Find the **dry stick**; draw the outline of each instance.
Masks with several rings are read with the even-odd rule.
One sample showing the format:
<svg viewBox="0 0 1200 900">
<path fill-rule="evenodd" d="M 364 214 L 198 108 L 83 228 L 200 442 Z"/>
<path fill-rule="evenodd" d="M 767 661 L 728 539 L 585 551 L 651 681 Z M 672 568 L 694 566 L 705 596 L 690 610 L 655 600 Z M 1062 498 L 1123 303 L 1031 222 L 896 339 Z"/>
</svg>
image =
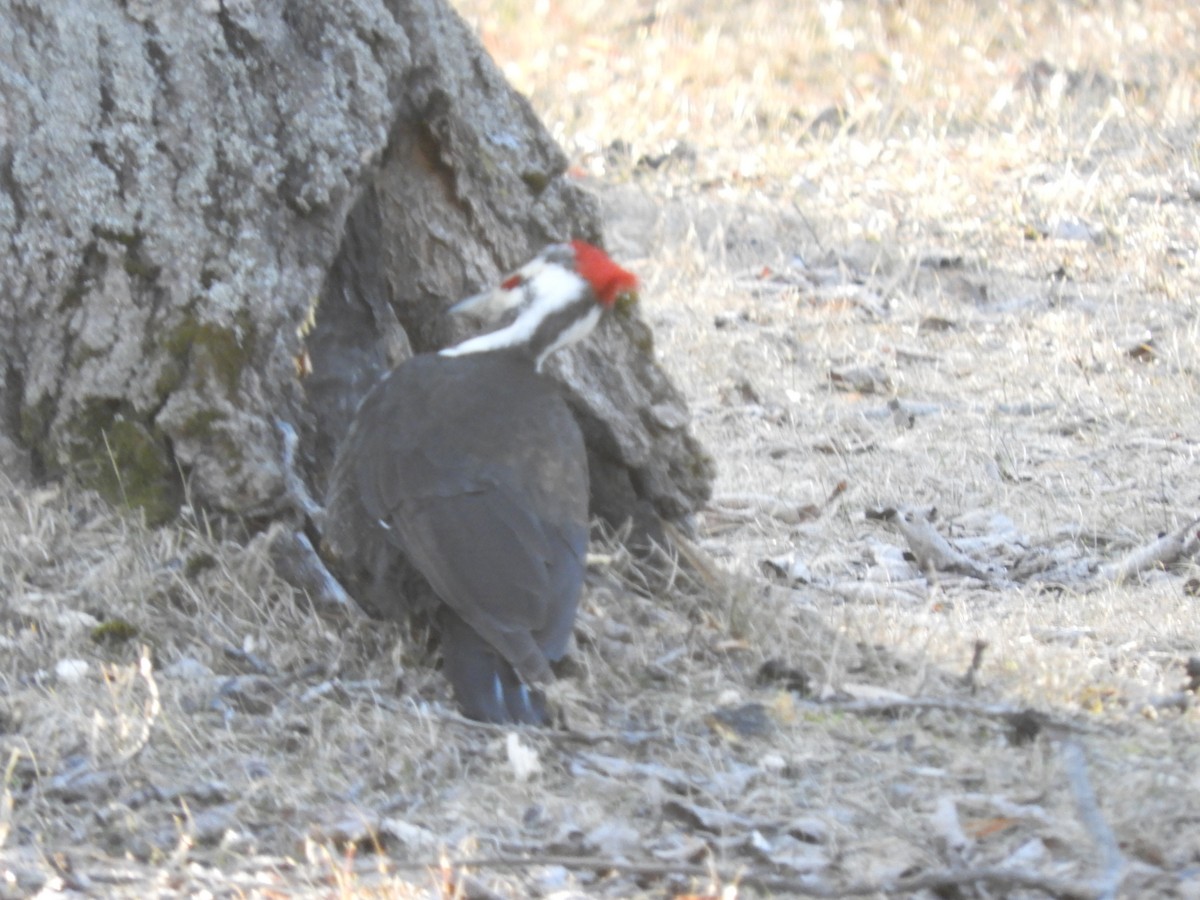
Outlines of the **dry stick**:
<svg viewBox="0 0 1200 900">
<path fill-rule="evenodd" d="M 1122 879 L 1125 864 L 1112 831 L 1099 808 L 1098 802 L 1087 775 L 1087 762 L 1082 748 L 1077 740 L 1067 739 L 1061 743 L 1061 753 L 1080 818 L 1100 852 L 1102 864 L 1099 899 L 1104 900 L 1115 898 Z"/>
<path fill-rule="evenodd" d="M 1177 529 L 1131 552 L 1119 562 L 1102 566 L 1100 570 L 1101 576 L 1118 584 L 1125 582 L 1157 567 L 1165 567 L 1185 557 L 1195 554 L 1200 547 L 1200 518 L 1196 518 Z"/>
<path fill-rule="evenodd" d="M 989 645 L 988 641 L 981 639 L 976 639 L 974 643 L 974 647 L 972 660 L 968 669 L 963 677 L 963 684 L 968 687 L 972 694 L 975 694 L 978 688 L 977 678 L 980 670 L 985 652 Z"/>
<path fill-rule="evenodd" d="M 948 541 L 920 511 L 888 509 L 880 515 L 895 526 L 907 542 L 921 569 L 928 571 L 934 570 L 959 573 L 984 581 L 990 581 L 993 576 L 974 560 L 951 545 Z"/>
<path fill-rule="evenodd" d="M 794 200 L 792 205 L 795 212 L 808 230 L 818 249 L 823 256 L 827 254 L 827 250 L 818 233 L 806 215 L 800 204 Z"/>
<path fill-rule="evenodd" d="M 892 896 L 924 890 L 936 890 L 968 885 L 988 885 L 1004 889 L 1028 889 L 1071 900 L 1098 900 L 1101 889 L 1093 882 L 1044 876 L 1022 870 L 992 867 L 929 872 L 925 874 L 873 882 L 859 882 L 841 886 L 816 884 L 812 882 L 740 869 L 732 873 L 702 866 L 622 861 L 598 857 L 545 855 L 525 857 L 489 857 L 453 859 L 441 863 L 391 862 L 395 870 L 434 869 L 446 865 L 456 868 L 493 869 L 521 869 L 542 866 L 560 866 L 567 869 L 599 872 L 615 872 L 648 877 L 680 877 L 692 879 L 711 879 L 799 896 L 826 898 L 878 895 Z"/>
<path fill-rule="evenodd" d="M 883 700 L 857 700 L 802 703 L 800 707 L 810 711 L 825 710 L 864 715 L 885 715 L 906 710 L 918 712 L 927 711 L 944 711 L 1005 720 L 1008 724 L 1028 727 L 1034 723 L 1039 728 L 1049 728 L 1065 732 L 1092 733 L 1097 730 L 1088 725 L 1058 718 L 1030 708 L 1021 708 L 998 704 L 979 704 L 947 699 L 914 697 Z"/>
<path fill-rule="evenodd" d="M 10 786 L 14 780 L 14 774 L 21 757 L 21 751 L 15 748 L 11 750 L 9 760 L 4 775 L 3 792 L 0 796 L 0 849 L 6 843 L 11 827 L 14 802 Z"/>
</svg>

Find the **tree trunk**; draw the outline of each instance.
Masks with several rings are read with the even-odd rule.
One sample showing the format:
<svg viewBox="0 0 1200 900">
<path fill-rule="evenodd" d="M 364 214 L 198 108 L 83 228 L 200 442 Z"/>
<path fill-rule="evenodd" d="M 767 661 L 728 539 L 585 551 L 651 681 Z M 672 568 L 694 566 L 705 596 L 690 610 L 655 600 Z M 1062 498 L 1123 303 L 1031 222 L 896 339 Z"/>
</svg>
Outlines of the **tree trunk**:
<svg viewBox="0 0 1200 900">
<path fill-rule="evenodd" d="M 379 376 L 411 351 L 432 350 L 454 337 L 440 312 L 550 242 L 576 236 L 599 241 L 597 206 L 566 174 L 566 163 L 525 100 L 511 90 L 466 26 L 442 0 L 361 0 L 355 3 L 219 0 L 157 3 L 148 0 L 0 1 L 0 230 L 10 254 L 0 273 L 0 463 L 24 460 L 34 477 L 69 475 L 164 522 L 186 502 L 264 522 L 296 513 L 295 475 L 319 493 L 334 448 L 361 396 Z M 683 399 L 653 361 L 649 332 L 639 319 L 611 320 L 594 338 L 557 358 L 551 370 L 567 386 L 587 435 L 593 469 L 595 509 L 615 521 L 632 516 L 652 528 L 658 516 L 682 517 L 708 492 L 712 464 L 689 434 Z M 290 472 L 281 422 L 300 432 L 299 473 Z"/>
</svg>

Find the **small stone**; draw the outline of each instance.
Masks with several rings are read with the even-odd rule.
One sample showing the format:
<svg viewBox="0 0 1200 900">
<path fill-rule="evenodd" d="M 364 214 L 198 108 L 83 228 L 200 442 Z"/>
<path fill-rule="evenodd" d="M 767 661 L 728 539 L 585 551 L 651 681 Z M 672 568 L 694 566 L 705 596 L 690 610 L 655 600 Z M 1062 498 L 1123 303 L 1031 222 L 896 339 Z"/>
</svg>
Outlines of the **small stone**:
<svg viewBox="0 0 1200 900">
<path fill-rule="evenodd" d="M 214 673 L 208 666 L 191 657 L 183 657 L 160 671 L 161 676 L 166 679 L 174 679 L 186 681 L 201 681 L 212 677 Z"/>
<path fill-rule="evenodd" d="M 62 659 L 56 663 L 54 671 L 58 680 L 64 683 L 74 683 L 82 680 L 87 674 L 89 667 L 88 661 L 79 659 Z"/>
</svg>

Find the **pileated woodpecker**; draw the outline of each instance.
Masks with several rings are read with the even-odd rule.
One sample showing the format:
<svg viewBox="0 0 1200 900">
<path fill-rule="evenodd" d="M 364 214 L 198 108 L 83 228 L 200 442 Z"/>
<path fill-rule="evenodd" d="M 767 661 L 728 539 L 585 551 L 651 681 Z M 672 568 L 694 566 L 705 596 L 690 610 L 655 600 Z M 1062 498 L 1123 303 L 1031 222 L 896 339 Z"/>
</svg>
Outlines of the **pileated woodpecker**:
<svg viewBox="0 0 1200 900">
<path fill-rule="evenodd" d="M 338 555 L 365 574 L 374 607 L 404 605 L 393 571 L 397 554 L 403 554 L 427 580 L 441 601 L 437 613 L 445 671 L 464 714 L 483 721 L 541 724 L 546 720 L 545 699 L 537 685 L 553 680 L 550 664 L 566 653 L 583 579 L 588 532 L 588 469 L 582 434 L 556 384 L 539 372 L 552 352 L 587 335 L 619 297 L 635 293 L 638 279 L 593 245 L 578 240 L 550 246 L 491 290 L 458 303 L 452 310 L 495 322 L 511 315 L 509 324 L 433 354 L 416 355 L 395 368 L 364 399 L 337 454 L 327 498 L 326 537 Z"/>
</svg>

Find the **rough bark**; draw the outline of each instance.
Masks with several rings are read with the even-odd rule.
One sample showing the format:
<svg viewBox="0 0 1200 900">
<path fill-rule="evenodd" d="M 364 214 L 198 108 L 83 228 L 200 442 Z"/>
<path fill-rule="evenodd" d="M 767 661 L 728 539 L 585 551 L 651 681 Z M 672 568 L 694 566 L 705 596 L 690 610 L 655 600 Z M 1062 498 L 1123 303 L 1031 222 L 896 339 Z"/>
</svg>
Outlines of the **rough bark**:
<svg viewBox="0 0 1200 900">
<path fill-rule="evenodd" d="M 335 4 L 234 0 L 164 3 L 106 0 L 0 1 L 0 231 L 10 251 L 0 277 L 0 417 L 0 456 L 24 458 L 37 477 L 67 473 L 164 521 L 186 501 L 252 518 L 274 519 L 296 508 L 280 421 L 299 427 L 301 476 L 319 492 L 335 444 L 360 398 L 380 374 L 411 351 L 432 349 L 452 338 L 440 311 L 553 239 L 600 238 L 596 204 L 566 176 L 566 161 L 525 101 L 510 89 L 463 22 L 440 0 L 363 0 Z M 708 490 L 712 465 L 687 432 L 683 400 L 652 359 L 648 330 L 638 318 L 618 320 L 554 365 L 584 423 L 593 460 L 596 508 L 612 518 L 679 516 L 694 508 Z"/>
</svg>

